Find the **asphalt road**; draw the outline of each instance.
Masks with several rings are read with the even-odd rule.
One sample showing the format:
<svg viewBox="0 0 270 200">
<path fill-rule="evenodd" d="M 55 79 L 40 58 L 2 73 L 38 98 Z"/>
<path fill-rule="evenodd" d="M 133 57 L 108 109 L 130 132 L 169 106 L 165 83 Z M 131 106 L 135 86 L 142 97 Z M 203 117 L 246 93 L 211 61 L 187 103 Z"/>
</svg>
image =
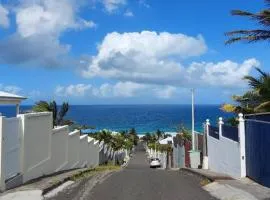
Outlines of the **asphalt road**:
<svg viewBox="0 0 270 200">
<path fill-rule="evenodd" d="M 93 181 L 87 180 L 62 192 L 57 196 L 53 198 L 57 200 L 72 199 L 109 200 L 210 200 L 215 198 L 211 197 L 209 193 L 203 190 L 200 185 L 200 180 L 195 176 L 187 174 L 181 173 L 178 171 L 170 171 L 158 169 L 150 169 L 146 158 L 144 149 L 140 146 L 138 146 L 135 155 L 131 160 L 129 164 L 125 169 L 108 176 L 109 177 L 103 177 L 93 185 Z"/>
</svg>

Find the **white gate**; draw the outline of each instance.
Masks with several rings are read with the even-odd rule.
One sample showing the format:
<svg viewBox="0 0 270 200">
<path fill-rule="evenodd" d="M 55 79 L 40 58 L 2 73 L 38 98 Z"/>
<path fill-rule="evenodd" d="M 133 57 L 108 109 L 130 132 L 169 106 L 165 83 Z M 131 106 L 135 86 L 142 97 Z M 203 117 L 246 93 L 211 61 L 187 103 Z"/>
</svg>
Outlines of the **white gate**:
<svg viewBox="0 0 270 200">
<path fill-rule="evenodd" d="M 21 135 L 20 122 L 19 118 L 4 118 L 3 121 L 3 138 L 4 146 L 5 166 L 5 178 L 6 180 L 11 178 L 14 177 L 20 173 L 20 151 L 21 147 L 20 138 Z"/>
</svg>

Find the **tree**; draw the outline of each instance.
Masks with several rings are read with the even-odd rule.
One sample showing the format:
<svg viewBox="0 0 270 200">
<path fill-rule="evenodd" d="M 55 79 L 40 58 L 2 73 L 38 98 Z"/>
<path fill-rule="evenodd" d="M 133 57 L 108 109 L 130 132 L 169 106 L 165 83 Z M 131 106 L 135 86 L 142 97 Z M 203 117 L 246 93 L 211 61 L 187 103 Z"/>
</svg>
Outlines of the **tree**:
<svg viewBox="0 0 270 200">
<path fill-rule="evenodd" d="M 161 139 L 163 135 L 161 131 L 158 129 L 156 132 L 156 134 L 159 141 L 160 137 Z"/>
<path fill-rule="evenodd" d="M 53 116 L 53 126 L 64 125 L 70 125 L 74 123 L 70 120 L 68 120 L 64 119 L 69 109 L 69 105 L 67 102 L 63 102 L 62 106 L 61 106 L 59 111 L 58 112 L 58 107 L 55 101 L 48 102 L 44 101 L 40 101 L 36 103 L 35 104 L 32 109 L 35 112 L 52 112 Z"/>
<path fill-rule="evenodd" d="M 265 72 L 264 72 L 258 68 L 256 68 L 256 69 L 260 76 L 257 78 L 258 77 L 249 76 L 245 76 L 243 79 L 247 81 L 249 85 L 251 90 L 247 91 L 244 95 L 240 96 L 233 95 L 233 99 L 236 103 L 236 105 L 228 104 L 224 104 L 221 109 L 226 112 L 243 113 L 245 114 L 263 112 L 269 112 L 270 110 L 270 74 Z"/>
<path fill-rule="evenodd" d="M 239 30 L 228 32 L 225 34 L 230 37 L 229 38 L 226 42 L 226 44 L 229 44 L 240 41 L 255 42 L 262 41 L 266 41 L 270 40 L 270 31 L 269 27 L 270 23 L 270 9 L 269 11 L 270 5 L 270 0 L 265 0 L 267 8 L 257 13 L 253 13 L 245 11 L 238 10 L 234 10 L 230 13 L 235 16 L 242 16 L 247 17 L 255 21 L 260 25 L 262 26 L 262 28 L 250 30 Z"/>
</svg>

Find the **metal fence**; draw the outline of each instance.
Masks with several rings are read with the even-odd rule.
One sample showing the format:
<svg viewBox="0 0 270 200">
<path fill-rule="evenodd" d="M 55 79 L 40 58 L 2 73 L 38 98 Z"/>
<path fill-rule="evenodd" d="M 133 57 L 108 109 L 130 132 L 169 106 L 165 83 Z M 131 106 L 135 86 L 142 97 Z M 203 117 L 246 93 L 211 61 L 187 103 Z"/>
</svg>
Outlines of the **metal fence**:
<svg viewBox="0 0 270 200">
<path fill-rule="evenodd" d="M 219 128 L 218 127 L 210 126 L 209 127 L 209 136 L 213 137 L 217 139 L 219 139 Z"/>
<path fill-rule="evenodd" d="M 237 142 L 239 142 L 238 127 L 234 127 L 225 125 L 222 125 L 222 136 Z"/>
<path fill-rule="evenodd" d="M 265 186 L 270 187 L 270 156 L 269 152 L 270 136 L 270 114 L 259 114 L 257 115 L 252 115 L 246 116 L 245 124 L 246 132 L 246 164 L 247 176 L 253 179 L 259 183 Z"/>
</svg>

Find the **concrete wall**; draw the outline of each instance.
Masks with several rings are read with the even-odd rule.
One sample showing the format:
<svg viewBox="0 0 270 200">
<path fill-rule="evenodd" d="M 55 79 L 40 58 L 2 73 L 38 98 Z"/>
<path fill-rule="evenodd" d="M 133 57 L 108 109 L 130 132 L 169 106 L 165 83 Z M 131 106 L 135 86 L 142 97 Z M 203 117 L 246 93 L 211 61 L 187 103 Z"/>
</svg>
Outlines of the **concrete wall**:
<svg viewBox="0 0 270 200">
<path fill-rule="evenodd" d="M 69 134 L 69 130 L 68 126 L 62 126 L 64 127 L 59 127 L 52 130 L 51 153 L 50 168 L 50 172 L 57 172 L 66 169 L 66 167 L 68 163 L 68 143 L 69 137 L 68 132 Z"/>
<path fill-rule="evenodd" d="M 22 152 L 21 159 L 22 166 L 23 182 L 45 175 L 50 173 L 50 163 L 49 163 L 51 155 L 51 147 L 52 125 L 52 113 L 32 113 L 30 114 L 18 115 L 22 120 Z"/>
<path fill-rule="evenodd" d="M 100 146 L 98 142 L 90 138 L 86 135 L 80 137 L 80 132 L 76 131 L 69 133 L 69 127 L 67 126 L 53 128 L 52 117 L 52 113 L 46 112 L 42 113 L 34 113 L 18 115 L 18 118 L 7 118 L 0 116 L 0 189 L 1 191 L 5 190 L 7 182 L 6 182 L 10 175 L 19 175 L 21 178 L 20 184 L 45 175 L 49 175 L 60 171 L 86 167 L 96 167 L 99 163 Z M 108 159 L 106 154 L 104 154 L 104 160 Z"/>
<path fill-rule="evenodd" d="M 219 132 L 219 140 L 209 135 L 209 128 L 210 124 L 208 119 L 206 124 L 208 155 L 208 168 L 213 171 L 227 174 L 235 178 L 240 178 L 246 176 L 245 153 L 245 131 L 243 115 L 241 113 L 239 116 L 239 124 L 238 128 L 239 136 L 239 142 L 234 141 L 223 136 L 222 131 L 222 127 L 223 123 L 222 118 L 219 118 L 219 124 L 218 122 Z"/>
<path fill-rule="evenodd" d="M 241 175 L 240 154 L 240 144 L 237 142 L 228 139 L 222 136 L 219 139 L 219 140 L 209 136 L 207 142 L 208 140 L 208 162 L 209 168 L 210 170 L 218 172 L 227 174 L 234 177 L 239 178 Z"/>
<path fill-rule="evenodd" d="M 80 143 L 79 147 L 80 151 L 80 161 L 79 166 L 80 168 L 87 167 L 89 166 L 88 155 L 90 151 L 90 149 L 88 147 L 88 136 L 86 135 L 82 135 L 84 136 L 80 136 Z"/>
<path fill-rule="evenodd" d="M 69 133 L 68 148 L 68 164 L 66 169 L 69 169 L 78 168 L 80 163 L 80 136 L 79 138 L 80 133 L 79 131 L 75 131 L 71 133 Z"/>
</svg>

